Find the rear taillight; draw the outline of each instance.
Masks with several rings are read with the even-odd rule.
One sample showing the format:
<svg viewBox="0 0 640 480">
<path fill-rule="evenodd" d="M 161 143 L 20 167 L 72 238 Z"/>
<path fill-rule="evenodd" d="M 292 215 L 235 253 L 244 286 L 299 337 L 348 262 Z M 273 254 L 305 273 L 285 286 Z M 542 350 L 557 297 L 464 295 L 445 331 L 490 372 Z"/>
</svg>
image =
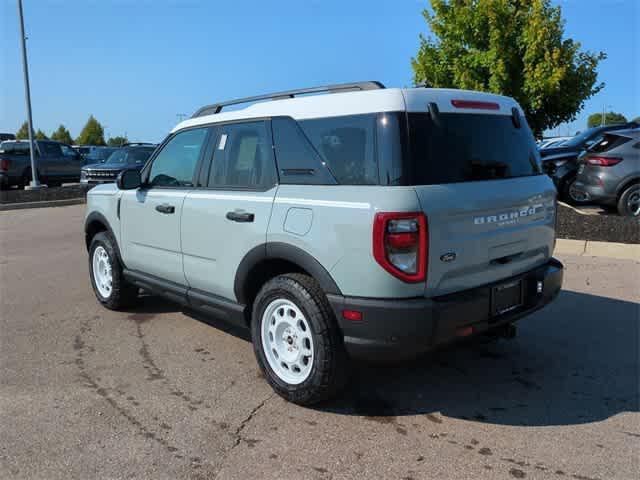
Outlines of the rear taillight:
<svg viewBox="0 0 640 480">
<path fill-rule="evenodd" d="M 395 213 L 385 212 L 376 214 L 373 227 L 373 253 L 376 260 L 384 269 L 396 277 L 406 282 L 422 282 L 426 280 L 428 245 L 428 234 L 427 219 L 423 213 Z"/>
<path fill-rule="evenodd" d="M 616 165 L 622 161 L 622 158 L 610 157 L 604 157 L 595 156 L 587 158 L 586 162 L 591 165 L 603 166 L 607 167 Z"/>
<path fill-rule="evenodd" d="M 9 159 L 3 158 L 1 159 L 0 160 L 0 171 L 8 171 L 10 166 L 10 162 Z"/>
</svg>

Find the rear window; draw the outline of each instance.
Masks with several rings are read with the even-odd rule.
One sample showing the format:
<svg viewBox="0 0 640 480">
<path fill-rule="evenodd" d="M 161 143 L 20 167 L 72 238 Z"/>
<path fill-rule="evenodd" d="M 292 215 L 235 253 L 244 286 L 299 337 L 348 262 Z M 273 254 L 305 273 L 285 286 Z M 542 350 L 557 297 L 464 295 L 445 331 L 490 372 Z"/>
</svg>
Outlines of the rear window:
<svg viewBox="0 0 640 480">
<path fill-rule="evenodd" d="M 29 143 L 25 142 L 4 142 L 0 144 L 0 152 L 17 155 L 29 155 Z"/>
<path fill-rule="evenodd" d="M 601 153 L 609 151 L 631 141 L 631 138 L 623 136 L 612 134 L 606 134 L 599 142 L 590 147 L 589 151 L 597 153 Z"/>
<path fill-rule="evenodd" d="M 406 180 L 413 185 L 441 184 L 511 178 L 541 174 L 539 153 L 530 130 L 523 118 L 521 128 L 516 128 L 511 116 L 500 115 L 444 113 L 439 114 L 436 124 L 428 113 L 408 113 L 408 157 L 404 163 Z"/>
</svg>

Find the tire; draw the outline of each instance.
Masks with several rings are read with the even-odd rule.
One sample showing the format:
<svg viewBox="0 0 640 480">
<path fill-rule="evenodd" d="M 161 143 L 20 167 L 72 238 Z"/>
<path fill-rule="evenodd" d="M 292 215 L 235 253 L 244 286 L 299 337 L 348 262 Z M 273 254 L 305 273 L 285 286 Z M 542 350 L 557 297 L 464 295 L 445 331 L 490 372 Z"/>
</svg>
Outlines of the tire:
<svg viewBox="0 0 640 480">
<path fill-rule="evenodd" d="M 344 386 L 348 377 L 348 360 L 342 337 L 327 299 L 319 284 L 307 275 L 290 273 L 273 278 L 264 285 L 258 294 L 253 306 L 251 328 L 254 351 L 259 365 L 270 385 L 284 399 L 300 405 L 310 405 L 325 401 L 336 395 Z"/>
<path fill-rule="evenodd" d="M 122 271 L 122 265 L 117 254 L 114 241 L 108 232 L 99 232 L 91 240 L 89 251 L 89 269 L 92 286 L 97 299 L 105 307 L 112 310 L 119 310 L 134 304 L 137 299 L 138 288 L 125 280 Z"/>
<path fill-rule="evenodd" d="M 622 216 L 635 217 L 640 217 L 640 183 L 636 183 L 626 188 L 620 196 L 617 206 L 618 213 Z"/>
<path fill-rule="evenodd" d="M 62 181 L 58 180 L 46 179 L 46 183 L 48 187 L 61 187 L 62 185 Z"/>
<path fill-rule="evenodd" d="M 579 196 L 576 191 L 572 188 L 578 177 L 574 176 L 567 180 L 564 184 L 563 189 L 563 195 L 565 199 L 569 204 L 574 205 L 583 205 L 589 203 L 589 200 Z"/>
</svg>

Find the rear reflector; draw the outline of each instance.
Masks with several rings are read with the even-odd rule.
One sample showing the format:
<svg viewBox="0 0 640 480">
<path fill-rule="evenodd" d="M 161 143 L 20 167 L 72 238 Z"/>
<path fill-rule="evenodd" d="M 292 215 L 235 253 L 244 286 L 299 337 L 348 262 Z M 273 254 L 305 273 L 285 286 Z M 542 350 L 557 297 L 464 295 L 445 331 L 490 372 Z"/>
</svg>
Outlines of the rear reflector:
<svg viewBox="0 0 640 480">
<path fill-rule="evenodd" d="M 0 171 L 8 171 L 10 166 L 10 162 L 9 159 L 3 158 L 4 159 L 0 159 Z"/>
<path fill-rule="evenodd" d="M 452 105 L 457 108 L 475 109 L 490 110 L 499 110 L 500 108 L 499 104 L 494 102 L 475 101 L 469 100 L 451 100 Z"/>
<path fill-rule="evenodd" d="M 622 158 L 606 157 L 601 157 L 596 156 L 587 158 L 586 162 L 592 165 L 603 166 L 607 167 L 616 165 L 622 161 Z"/>
<path fill-rule="evenodd" d="M 460 337 L 464 337 L 469 336 L 473 334 L 473 327 L 471 326 L 466 326 L 468 327 L 463 327 L 456 330 L 456 335 Z"/>
<path fill-rule="evenodd" d="M 343 310 L 342 315 L 344 319 L 352 321 L 361 321 L 362 319 L 362 313 L 358 311 L 352 310 Z"/>
</svg>

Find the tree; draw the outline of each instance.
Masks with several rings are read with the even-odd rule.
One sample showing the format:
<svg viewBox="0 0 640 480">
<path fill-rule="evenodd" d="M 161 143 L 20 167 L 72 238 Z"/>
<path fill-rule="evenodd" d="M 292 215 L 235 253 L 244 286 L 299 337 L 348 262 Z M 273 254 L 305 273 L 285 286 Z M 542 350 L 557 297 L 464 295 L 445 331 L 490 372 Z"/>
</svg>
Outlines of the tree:
<svg viewBox="0 0 640 480">
<path fill-rule="evenodd" d="M 29 138 L 28 127 L 28 123 L 26 120 L 21 126 L 19 130 L 16 133 L 16 138 L 22 140 L 28 139 Z"/>
<path fill-rule="evenodd" d="M 606 112 L 605 115 L 605 125 L 611 124 L 622 123 L 626 123 L 627 121 L 626 117 L 620 113 L 610 112 Z M 587 124 L 588 128 L 602 125 L 602 113 L 594 113 L 589 116 Z"/>
<path fill-rule="evenodd" d="M 640 124 L 640 116 L 637 117 L 632 120 L 632 122 L 634 122 Z"/>
<path fill-rule="evenodd" d="M 35 134 L 34 139 L 37 140 L 48 140 L 48 138 L 47 136 L 42 130 L 38 129 Z"/>
<path fill-rule="evenodd" d="M 51 139 L 57 141 L 67 144 L 72 145 L 73 141 L 69 131 L 61 124 L 56 131 L 51 134 Z"/>
<path fill-rule="evenodd" d="M 79 136 L 76 140 L 76 144 L 83 145 L 93 145 L 102 146 L 106 145 L 104 138 L 104 130 L 101 124 L 91 115 L 81 132 Z"/>
<path fill-rule="evenodd" d="M 606 58 L 606 54 L 582 51 L 580 43 L 564 38 L 564 26 L 560 7 L 552 7 L 549 0 L 431 0 L 432 11 L 425 9 L 423 15 L 435 38 L 420 36 L 420 45 L 417 55 L 411 60 L 415 84 L 426 83 L 434 87 L 462 88 L 502 94 L 515 98 L 523 108 L 534 134 L 541 136 L 543 131 L 575 119 L 576 115 L 583 107 L 585 101 L 603 88 L 603 83 L 596 84 L 598 63 Z"/>
<path fill-rule="evenodd" d="M 112 137 L 108 139 L 108 143 L 107 141 L 108 146 L 120 146 L 124 144 L 129 142 L 129 141 L 126 137 L 122 136 L 115 136 L 117 137 Z"/>
</svg>

